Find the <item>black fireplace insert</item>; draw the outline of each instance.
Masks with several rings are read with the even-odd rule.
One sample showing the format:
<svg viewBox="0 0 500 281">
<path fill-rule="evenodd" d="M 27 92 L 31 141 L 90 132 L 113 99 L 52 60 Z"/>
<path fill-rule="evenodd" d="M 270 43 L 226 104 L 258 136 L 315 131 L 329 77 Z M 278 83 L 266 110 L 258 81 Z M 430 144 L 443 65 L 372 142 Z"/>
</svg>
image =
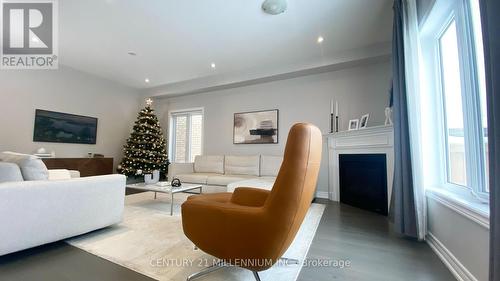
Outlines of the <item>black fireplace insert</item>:
<svg viewBox="0 0 500 281">
<path fill-rule="evenodd" d="M 340 202 L 346 204 L 363 209 L 378 213 L 384 215 L 388 215 L 387 182 L 387 167 L 385 154 L 339 154 L 339 161 L 340 197 Z"/>
</svg>

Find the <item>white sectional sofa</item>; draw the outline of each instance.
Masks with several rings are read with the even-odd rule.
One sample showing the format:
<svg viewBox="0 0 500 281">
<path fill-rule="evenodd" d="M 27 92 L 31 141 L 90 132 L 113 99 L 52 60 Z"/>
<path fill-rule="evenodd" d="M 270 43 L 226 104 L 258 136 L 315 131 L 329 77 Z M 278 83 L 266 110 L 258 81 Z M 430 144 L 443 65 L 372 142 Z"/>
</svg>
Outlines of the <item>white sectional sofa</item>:
<svg viewBox="0 0 500 281">
<path fill-rule="evenodd" d="M 126 177 L 122 175 L 113 175 L 79 178 L 79 172 L 64 170 L 47 170 L 45 166 L 41 160 L 29 155 L 0 153 L 0 183 L 0 242 L 0 256 L 6 254 L 82 234 L 118 223 L 122 220 L 124 205 Z"/>
<path fill-rule="evenodd" d="M 200 184 L 207 186 L 212 186 L 227 187 L 227 192 L 233 192 L 235 188 L 240 186 L 261 188 L 266 189 L 271 189 L 277 176 L 283 159 L 282 156 L 256 155 L 246 156 L 224 155 L 207 155 L 203 156 L 196 156 L 194 163 L 172 163 L 169 167 L 169 179 L 175 178 L 179 178 L 182 182 Z"/>
</svg>

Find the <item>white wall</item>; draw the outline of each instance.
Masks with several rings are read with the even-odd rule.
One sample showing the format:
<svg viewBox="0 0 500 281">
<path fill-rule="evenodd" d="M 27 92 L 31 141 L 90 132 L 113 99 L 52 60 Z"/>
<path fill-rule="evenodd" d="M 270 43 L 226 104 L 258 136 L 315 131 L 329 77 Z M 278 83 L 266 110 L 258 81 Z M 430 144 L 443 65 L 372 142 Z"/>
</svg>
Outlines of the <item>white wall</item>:
<svg viewBox="0 0 500 281">
<path fill-rule="evenodd" d="M 115 166 L 122 155 L 122 147 L 130 131 L 141 103 L 138 91 L 67 67 L 61 66 L 59 70 L 38 70 L 0 71 L 0 151 L 9 150 L 27 153 L 32 153 L 42 146 L 49 151 L 55 151 L 57 157 L 85 157 L 88 152 L 99 153 L 115 158 Z M 95 117 L 98 119 L 97 145 L 75 144 L 62 144 L 33 142 L 33 133 L 35 109 L 42 109 Z"/>
<path fill-rule="evenodd" d="M 481 281 L 488 281 L 489 257 L 489 229 L 453 210 L 432 198 L 427 197 L 428 223 L 428 232 L 434 236 L 454 257 L 459 264 L 473 275 L 476 280 Z"/>
<path fill-rule="evenodd" d="M 324 134 L 329 131 L 330 99 L 339 101 L 341 129 L 346 130 L 349 119 L 359 118 L 366 113 L 371 113 L 369 126 L 382 125 L 385 119 L 384 110 L 387 103 L 389 84 L 391 77 L 391 70 L 389 62 L 383 62 L 330 72 L 236 88 L 192 95 L 160 99 L 156 102 L 156 106 L 163 124 L 167 124 L 168 111 L 197 107 L 205 108 L 204 131 L 204 154 L 259 154 L 282 155 L 289 128 L 296 122 L 310 122 L 318 126 Z M 240 112 L 262 110 L 279 108 L 279 144 L 233 144 L 233 113 Z M 318 185 L 320 192 L 327 192 L 328 178 L 325 168 L 327 164 L 327 154 L 323 153 L 323 165 Z"/>
</svg>

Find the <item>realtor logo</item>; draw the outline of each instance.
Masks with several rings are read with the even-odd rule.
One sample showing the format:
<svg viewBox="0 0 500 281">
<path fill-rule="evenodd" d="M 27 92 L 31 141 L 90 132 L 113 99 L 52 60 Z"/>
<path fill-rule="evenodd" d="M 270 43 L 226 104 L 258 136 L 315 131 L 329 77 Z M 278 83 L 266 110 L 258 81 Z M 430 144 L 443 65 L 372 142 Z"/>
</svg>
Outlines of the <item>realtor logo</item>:
<svg viewBox="0 0 500 281">
<path fill-rule="evenodd" d="M 26 0 L 22 1 L 18 0 L 0 0 L 1 6 L 1 69 L 55 69 L 58 67 L 57 24 L 57 0 Z"/>
</svg>

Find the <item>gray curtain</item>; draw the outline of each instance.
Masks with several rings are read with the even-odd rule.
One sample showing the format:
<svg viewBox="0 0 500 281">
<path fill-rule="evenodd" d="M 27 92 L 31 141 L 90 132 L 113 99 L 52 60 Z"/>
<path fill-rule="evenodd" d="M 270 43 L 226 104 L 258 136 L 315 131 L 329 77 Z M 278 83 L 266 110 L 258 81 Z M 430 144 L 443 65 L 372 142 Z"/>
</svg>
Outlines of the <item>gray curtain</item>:
<svg viewBox="0 0 500 281">
<path fill-rule="evenodd" d="M 395 231 L 403 235 L 415 238 L 418 238 L 418 233 L 413 181 L 410 141 L 405 70 L 403 18 L 405 14 L 404 8 L 402 0 L 395 0 L 393 9 L 394 9 L 392 61 L 393 67 L 393 81 L 392 85 L 393 97 L 393 110 L 395 163 L 393 189 L 391 201 L 391 219 L 394 224 Z"/>
<path fill-rule="evenodd" d="M 490 197 L 490 281 L 500 281 L 500 20 L 499 16 L 500 12 L 500 0 L 480 0 L 481 9 L 486 70 L 487 92 L 488 122 L 489 153 Z"/>
</svg>

